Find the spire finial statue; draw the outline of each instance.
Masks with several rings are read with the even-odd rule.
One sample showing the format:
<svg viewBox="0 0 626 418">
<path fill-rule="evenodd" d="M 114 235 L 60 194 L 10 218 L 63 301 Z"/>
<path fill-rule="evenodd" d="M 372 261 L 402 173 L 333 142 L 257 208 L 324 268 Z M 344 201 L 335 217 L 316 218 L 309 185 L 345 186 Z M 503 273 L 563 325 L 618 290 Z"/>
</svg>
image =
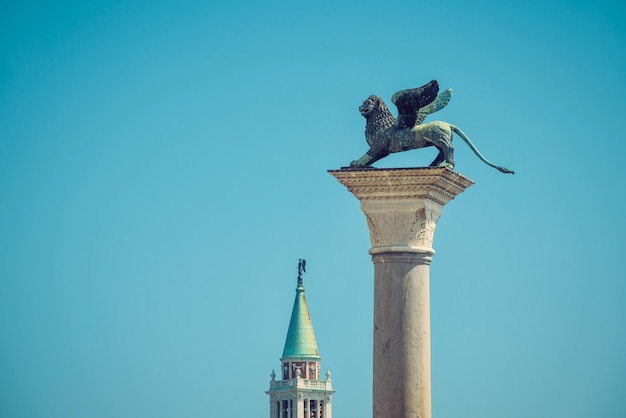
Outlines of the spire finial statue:
<svg viewBox="0 0 626 418">
<path fill-rule="evenodd" d="M 306 260 L 304 259 L 299 259 L 298 268 L 298 287 L 303 287 L 303 273 L 307 272 L 305 267 L 306 265 Z"/>
</svg>

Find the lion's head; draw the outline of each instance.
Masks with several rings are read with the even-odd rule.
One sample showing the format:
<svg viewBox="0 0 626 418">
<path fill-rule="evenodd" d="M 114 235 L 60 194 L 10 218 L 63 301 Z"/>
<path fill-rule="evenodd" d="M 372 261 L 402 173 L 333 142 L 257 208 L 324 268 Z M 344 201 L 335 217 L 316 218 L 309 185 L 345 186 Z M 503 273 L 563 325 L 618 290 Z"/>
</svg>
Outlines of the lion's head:
<svg viewBox="0 0 626 418">
<path fill-rule="evenodd" d="M 359 112 L 360 112 L 362 116 L 368 118 L 375 114 L 377 110 L 384 112 L 387 108 L 382 98 L 376 95 L 372 95 L 367 98 L 359 108 Z"/>
</svg>

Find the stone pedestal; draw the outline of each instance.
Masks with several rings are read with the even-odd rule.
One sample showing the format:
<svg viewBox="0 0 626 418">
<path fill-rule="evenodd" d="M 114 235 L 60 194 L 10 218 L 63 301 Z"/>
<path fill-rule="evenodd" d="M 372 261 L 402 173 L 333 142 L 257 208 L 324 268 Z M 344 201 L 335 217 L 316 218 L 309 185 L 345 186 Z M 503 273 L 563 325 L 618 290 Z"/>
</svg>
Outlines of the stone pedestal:
<svg viewBox="0 0 626 418">
<path fill-rule="evenodd" d="M 346 169 L 329 171 L 359 199 L 368 224 L 372 246 L 370 251 L 374 265 L 374 336 L 373 359 L 373 418 L 431 418 L 430 322 L 429 281 L 429 266 L 434 252 L 432 245 L 436 224 L 442 213 L 443 206 L 474 183 L 470 179 L 445 168 L 427 168 L 381 169 Z"/>
</svg>

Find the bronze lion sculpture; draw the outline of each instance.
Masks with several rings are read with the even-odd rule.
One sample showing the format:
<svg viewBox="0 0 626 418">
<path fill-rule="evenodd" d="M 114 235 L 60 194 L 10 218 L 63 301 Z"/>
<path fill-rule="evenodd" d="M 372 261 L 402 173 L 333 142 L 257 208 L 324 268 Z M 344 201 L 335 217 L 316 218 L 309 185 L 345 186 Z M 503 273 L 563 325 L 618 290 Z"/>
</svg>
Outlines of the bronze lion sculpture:
<svg viewBox="0 0 626 418">
<path fill-rule="evenodd" d="M 351 167 L 367 167 L 379 160 L 393 153 L 434 146 L 440 151 L 430 165 L 454 169 L 454 149 L 452 144 L 453 132 L 460 136 L 478 157 L 482 161 L 488 165 L 504 173 L 515 174 L 512 170 L 493 164 L 482 155 L 466 134 L 457 127 L 446 122 L 438 121 L 422 124 L 427 115 L 435 112 L 446 106 L 452 95 L 451 88 L 438 95 L 438 84 L 435 79 L 419 88 L 403 90 L 393 94 L 392 101 L 398 109 L 398 119 L 393 116 L 380 96 L 370 95 L 359 108 L 360 114 L 366 118 L 365 138 L 370 148 L 362 157 L 349 163 Z"/>
</svg>

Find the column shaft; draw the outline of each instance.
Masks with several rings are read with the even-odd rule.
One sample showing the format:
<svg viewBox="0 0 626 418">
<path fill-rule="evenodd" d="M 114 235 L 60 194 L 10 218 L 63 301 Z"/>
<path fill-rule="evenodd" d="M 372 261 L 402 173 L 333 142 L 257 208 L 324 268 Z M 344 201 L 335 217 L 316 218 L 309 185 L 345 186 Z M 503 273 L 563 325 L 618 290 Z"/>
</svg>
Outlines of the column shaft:
<svg viewBox="0 0 626 418">
<path fill-rule="evenodd" d="M 386 253 L 374 255 L 373 260 L 375 267 L 374 292 L 374 314 L 373 387 L 373 417 L 378 418 L 431 417 L 430 352 L 429 256 L 417 253 Z"/>
</svg>

